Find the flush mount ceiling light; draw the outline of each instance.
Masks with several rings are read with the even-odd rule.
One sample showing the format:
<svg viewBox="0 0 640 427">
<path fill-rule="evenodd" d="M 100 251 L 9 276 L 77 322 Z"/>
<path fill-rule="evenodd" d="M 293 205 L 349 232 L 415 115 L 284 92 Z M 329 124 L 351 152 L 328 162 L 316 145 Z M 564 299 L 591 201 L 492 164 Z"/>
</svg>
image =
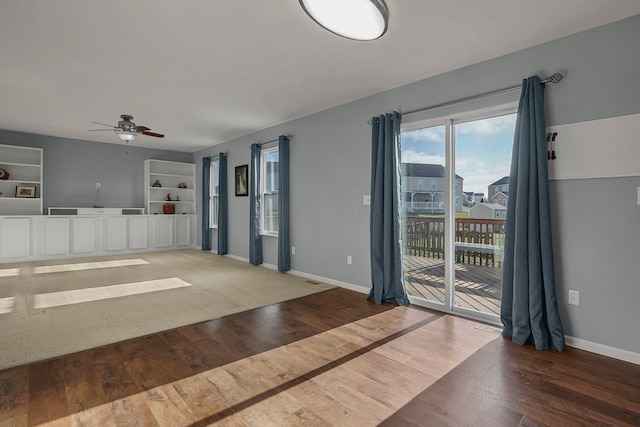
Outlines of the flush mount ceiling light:
<svg viewBox="0 0 640 427">
<path fill-rule="evenodd" d="M 373 40 L 379 38 L 386 32 L 388 24 L 388 13 L 384 0 L 299 0 L 300 4 L 308 15 L 321 26 L 330 31 L 343 37 L 355 40 Z"/>
</svg>

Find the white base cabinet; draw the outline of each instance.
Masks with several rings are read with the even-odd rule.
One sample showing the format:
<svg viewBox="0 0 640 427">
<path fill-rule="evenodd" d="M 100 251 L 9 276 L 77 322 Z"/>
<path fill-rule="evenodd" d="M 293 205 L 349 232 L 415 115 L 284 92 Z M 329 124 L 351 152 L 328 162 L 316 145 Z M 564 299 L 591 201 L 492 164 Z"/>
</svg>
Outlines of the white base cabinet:
<svg viewBox="0 0 640 427">
<path fill-rule="evenodd" d="M 15 217 L 13 218 L 7 218 L 0 220 L 1 224 L 0 229 L 2 242 L 1 249 L 2 251 L 0 255 L 2 259 L 21 258 L 31 257 L 31 243 L 32 239 L 31 226 L 31 220 L 27 217 Z"/>
<path fill-rule="evenodd" d="M 95 217 L 74 217 L 72 220 L 72 232 L 73 236 L 72 239 L 73 243 L 72 250 L 73 254 L 88 254 L 96 251 L 96 228 L 97 226 Z"/>
<path fill-rule="evenodd" d="M 64 218 L 45 218 L 45 256 L 60 256 L 69 254 L 70 242 L 70 218 L 62 217 Z"/>
<path fill-rule="evenodd" d="M 76 215 L 66 216 L 57 215 L 51 216 L 0 216 L 0 263 L 56 258 L 107 255 L 188 247 L 195 247 L 196 242 L 195 229 L 196 215 L 123 215 L 109 216 L 105 215 L 89 216 Z"/>
</svg>

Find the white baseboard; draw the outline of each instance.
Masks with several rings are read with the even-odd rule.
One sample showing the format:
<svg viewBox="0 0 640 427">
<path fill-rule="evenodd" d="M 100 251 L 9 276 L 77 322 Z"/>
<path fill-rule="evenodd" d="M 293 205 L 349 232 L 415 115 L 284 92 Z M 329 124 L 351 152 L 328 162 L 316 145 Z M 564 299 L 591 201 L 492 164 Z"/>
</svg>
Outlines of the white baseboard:
<svg viewBox="0 0 640 427">
<path fill-rule="evenodd" d="M 294 275 L 305 278 L 314 280 L 333 285 L 361 293 L 368 294 L 369 289 L 364 287 L 328 278 L 294 270 L 291 270 L 287 273 Z"/>
<path fill-rule="evenodd" d="M 566 345 L 572 347 L 609 357 L 628 362 L 640 365 L 640 354 L 626 350 L 608 346 L 582 339 L 569 336 L 565 336 L 565 341 Z"/>
<path fill-rule="evenodd" d="M 225 257 L 229 257 L 230 258 L 238 261 L 249 262 L 249 259 L 244 257 L 239 256 L 231 254 L 226 254 Z"/>
</svg>

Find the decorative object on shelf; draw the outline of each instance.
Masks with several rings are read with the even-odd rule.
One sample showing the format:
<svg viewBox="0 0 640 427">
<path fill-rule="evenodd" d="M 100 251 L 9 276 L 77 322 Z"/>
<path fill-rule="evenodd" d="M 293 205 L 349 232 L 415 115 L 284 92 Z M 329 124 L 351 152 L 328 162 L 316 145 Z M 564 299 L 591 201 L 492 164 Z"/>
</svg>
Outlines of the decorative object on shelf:
<svg viewBox="0 0 640 427">
<path fill-rule="evenodd" d="M 171 204 L 167 203 L 163 205 L 163 213 L 166 214 L 175 214 L 175 204 Z"/>
<path fill-rule="evenodd" d="M 34 186 L 16 186 L 16 190 L 15 197 L 18 198 L 35 198 L 36 196 L 36 187 Z"/>
<path fill-rule="evenodd" d="M 161 183 L 160 183 L 159 179 L 156 179 L 152 185 L 152 187 L 162 187 Z"/>
<path fill-rule="evenodd" d="M 163 214 L 163 204 L 168 203 L 173 203 L 177 205 L 177 209 L 176 214 L 186 213 L 188 215 L 196 214 L 196 187 L 197 189 L 196 166 L 194 163 L 187 163 L 171 161 L 151 159 L 144 160 L 144 179 L 142 183 L 144 186 L 144 198 L 145 208 L 148 215 L 156 214 Z M 161 185 L 155 188 L 153 183 L 157 181 Z M 176 200 L 179 194 L 180 201 Z"/>
<path fill-rule="evenodd" d="M 180 201 L 180 199 L 179 195 L 177 196 L 176 197 L 176 201 Z"/>
<path fill-rule="evenodd" d="M 235 166 L 235 196 L 248 196 L 248 165 Z"/>
<path fill-rule="evenodd" d="M 10 175 L 10 173 L 5 170 L 1 168 L 0 169 L 0 179 L 3 180 L 8 180 Z"/>
</svg>

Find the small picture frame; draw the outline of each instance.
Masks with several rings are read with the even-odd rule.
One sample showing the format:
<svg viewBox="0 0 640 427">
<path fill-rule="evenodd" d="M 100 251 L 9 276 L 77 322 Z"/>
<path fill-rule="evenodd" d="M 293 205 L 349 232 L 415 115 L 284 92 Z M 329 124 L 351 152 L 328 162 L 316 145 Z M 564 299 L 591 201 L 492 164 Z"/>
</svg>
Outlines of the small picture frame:
<svg viewBox="0 0 640 427">
<path fill-rule="evenodd" d="M 248 165 L 235 166 L 235 196 L 248 196 Z"/>
<path fill-rule="evenodd" d="M 16 198 L 35 198 L 36 196 L 36 187 L 34 186 L 16 186 L 16 190 L 15 195 Z"/>
</svg>

